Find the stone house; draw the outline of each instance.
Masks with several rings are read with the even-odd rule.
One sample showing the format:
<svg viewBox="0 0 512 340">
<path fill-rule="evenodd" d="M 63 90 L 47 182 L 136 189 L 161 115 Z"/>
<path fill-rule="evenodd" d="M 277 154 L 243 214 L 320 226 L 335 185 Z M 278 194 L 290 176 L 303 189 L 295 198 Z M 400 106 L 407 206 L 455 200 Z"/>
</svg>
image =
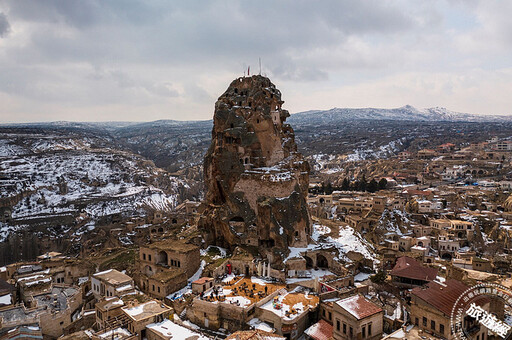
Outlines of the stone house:
<svg viewBox="0 0 512 340">
<path fill-rule="evenodd" d="M 139 253 L 138 266 L 140 274 L 138 278 L 139 285 L 145 293 L 161 299 L 175 291 L 184 287 L 187 283 L 187 279 L 193 275 L 199 268 L 200 262 L 200 252 L 197 246 L 174 240 L 167 240 L 140 247 Z"/>
<path fill-rule="evenodd" d="M 156 300 L 150 300 L 150 301 L 136 305 L 127 306 L 121 308 L 122 312 L 126 315 L 128 319 L 126 328 L 131 333 L 137 335 L 137 339 L 142 340 L 147 338 L 147 331 L 146 326 L 152 324 L 161 322 L 169 317 L 173 311 L 172 308 Z"/>
<path fill-rule="evenodd" d="M 469 241 L 473 240 L 474 230 L 474 225 L 473 223 L 468 221 L 454 220 L 450 220 L 450 230 L 453 235 L 457 237 L 462 239 L 466 239 Z"/>
<path fill-rule="evenodd" d="M 99 329 L 104 329 L 116 322 L 114 321 L 122 318 L 119 316 L 125 316 L 120 309 L 125 306 L 123 301 L 117 297 L 113 297 L 111 298 L 107 298 L 95 304 L 95 308 L 96 324 Z"/>
<path fill-rule="evenodd" d="M 214 278 L 203 277 L 191 283 L 192 292 L 196 294 L 199 294 L 213 287 L 214 282 Z"/>
<path fill-rule="evenodd" d="M 384 313 L 382 309 L 359 294 L 335 301 L 333 311 L 334 315 L 333 332 L 333 338 L 337 340 L 365 339 L 376 340 L 382 338 L 383 328 L 383 317 Z"/>
<path fill-rule="evenodd" d="M 91 286 L 93 293 L 98 300 L 102 297 L 108 297 L 121 296 L 134 290 L 134 283 L 133 279 L 129 276 L 118 271 L 114 269 L 108 270 L 96 273 L 91 276 Z"/>
<path fill-rule="evenodd" d="M 411 292 L 411 307 L 410 312 L 411 322 L 425 332 L 450 340 L 455 339 L 455 335 L 450 332 L 450 323 L 452 308 L 456 301 L 468 287 L 459 281 L 451 279 L 443 283 L 435 282 L 431 282 L 425 287 L 420 287 L 414 288 Z M 484 339 L 483 335 L 485 327 L 481 327 L 477 334 L 472 334 L 472 339 Z M 483 309 L 488 309 L 488 306 Z"/>
</svg>

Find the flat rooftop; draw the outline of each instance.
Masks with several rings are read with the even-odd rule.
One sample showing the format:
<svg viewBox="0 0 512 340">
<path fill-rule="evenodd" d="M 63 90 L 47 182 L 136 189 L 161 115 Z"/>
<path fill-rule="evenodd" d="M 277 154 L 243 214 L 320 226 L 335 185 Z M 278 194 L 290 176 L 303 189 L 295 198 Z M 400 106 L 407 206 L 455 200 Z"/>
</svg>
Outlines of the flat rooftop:
<svg viewBox="0 0 512 340">
<path fill-rule="evenodd" d="M 133 307 L 125 307 L 121 310 L 128 315 L 132 319 L 136 321 L 145 319 L 152 316 L 161 314 L 165 312 L 172 311 L 172 309 L 166 305 L 161 302 L 154 300 L 149 301 Z"/>
<path fill-rule="evenodd" d="M 93 277 L 100 280 L 104 281 L 114 286 L 132 281 L 131 277 L 118 271 L 114 269 L 104 271 L 93 274 Z"/>
<path fill-rule="evenodd" d="M 34 296 L 34 298 L 37 302 L 37 307 L 45 306 L 49 309 L 60 311 L 65 310 L 68 306 L 68 299 L 73 296 L 79 292 L 77 289 L 68 287 L 56 287 L 54 286 L 51 291 L 51 292 L 44 294 Z"/>
<path fill-rule="evenodd" d="M 145 247 L 152 249 L 163 250 L 167 250 L 177 252 L 181 252 L 185 253 L 193 251 L 199 251 L 198 247 L 194 245 L 185 243 L 181 241 L 175 240 L 163 240 L 165 241 L 155 242 L 155 243 L 144 246 Z"/>
<path fill-rule="evenodd" d="M 315 295 L 312 295 L 308 292 L 290 292 L 283 295 L 278 295 L 260 307 L 261 308 L 272 312 L 287 321 L 290 321 L 302 315 L 304 312 L 317 307 L 319 303 L 319 297 Z"/>
<path fill-rule="evenodd" d="M 286 287 L 283 285 L 269 283 L 264 280 L 254 277 L 249 278 L 245 277 L 235 277 L 233 274 L 223 280 L 223 285 L 219 291 L 218 298 L 212 293 L 214 292 L 213 288 L 207 290 L 203 296 L 203 300 L 204 300 L 214 303 L 222 302 L 236 304 L 242 307 L 247 307 L 261 300 L 275 292 Z M 265 294 L 265 288 L 266 287 L 267 291 Z"/>
</svg>

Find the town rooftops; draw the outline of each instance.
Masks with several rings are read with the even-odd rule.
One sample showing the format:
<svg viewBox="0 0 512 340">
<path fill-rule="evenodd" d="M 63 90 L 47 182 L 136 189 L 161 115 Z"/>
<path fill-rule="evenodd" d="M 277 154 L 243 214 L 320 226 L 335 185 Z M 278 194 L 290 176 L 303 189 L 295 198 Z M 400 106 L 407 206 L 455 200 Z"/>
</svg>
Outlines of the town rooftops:
<svg viewBox="0 0 512 340">
<path fill-rule="evenodd" d="M 112 297 L 114 298 L 108 298 L 100 302 L 96 303 L 95 307 L 100 310 L 102 311 L 111 310 L 124 306 L 124 302 L 118 298 L 116 297 Z"/>
<path fill-rule="evenodd" d="M 95 334 L 98 338 L 103 339 L 117 339 L 121 340 L 126 339 L 133 339 L 133 335 L 125 328 L 119 327 L 118 328 L 107 330 L 107 329 L 99 331 L 99 332 Z"/>
<path fill-rule="evenodd" d="M 184 327 L 173 322 L 170 320 L 166 319 L 159 323 L 154 323 L 147 325 L 147 329 L 150 329 L 161 336 L 166 339 L 201 340 L 207 340 L 211 338 L 201 335 L 201 334 Z"/>
<path fill-rule="evenodd" d="M 24 265 L 18 268 L 17 272 L 19 273 L 17 274 L 26 274 L 34 272 L 41 271 L 42 270 L 42 266 L 38 264 L 33 264 L 29 265 Z"/>
<path fill-rule="evenodd" d="M 433 281 L 436 277 L 439 269 L 433 268 L 425 267 L 421 265 L 418 261 L 412 258 L 404 256 L 397 259 L 397 261 L 393 269 L 391 270 L 390 275 L 395 276 L 418 280 L 429 281 Z"/>
<path fill-rule="evenodd" d="M 132 281 L 131 277 L 118 271 L 114 269 L 104 271 L 93 274 L 93 277 L 99 280 L 105 281 L 106 282 L 114 286 L 121 285 L 119 284 L 127 283 Z"/>
<path fill-rule="evenodd" d="M 203 284 L 205 283 L 213 280 L 213 278 L 207 277 L 202 277 L 197 280 L 193 281 L 192 284 Z"/>
<path fill-rule="evenodd" d="M 225 339 L 227 340 L 285 340 L 286 338 L 277 334 L 264 331 L 260 330 L 251 330 L 249 331 L 238 331 L 230 335 L 230 336 Z"/>
<path fill-rule="evenodd" d="M 37 258 L 40 260 L 46 260 L 56 258 L 56 257 L 60 257 L 62 254 L 63 253 L 55 252 L 47 252 L 47 253 L 40 255 Z"/>
<path fill-rule="evenodd" d="M 186 253 L 198 250 L 198 247 L 192 244 L 188 244 L 181 241 L 171 240 L 163 240 L 165 241 L 156 242 L 145 246 L 151 249 L 164 250 L 179 252 Z"/>
<path fill-rule="evenodd" d="M 163 313 L 172 311 L 172 309 L 166 305 L 161 302 L 154 300 L 153 300 L 131 307 L 123 307 L 122 311 L 132 319 L 136 321 L 145 319 L 153 316 L 162 314 Z"/>
<path fill-rule="evenodd" d="M 447 316 L 451 315 L 452 308 L 456 301 L 469 287 L 459 281 L 452 279 L 446 281 L 443 283 L 439 283 L 435 281 L 429 283 L 424 287 L 420 287 L 414 288 L 411 292 L 411 294 L 421 299 L 437 309 Z"/>
<path fill-rule="evenodd" d="M 179 268 L 173 268 L 172 270 L 162 271 L 155 274 L 150 278 L 154 280 L 163 283 L 165 283 L 175 279 L 180 276 L 184 274 L 183 270 Z"/>
<path fill-rule="evenodd" d="M 329 339 L 332 337 L 333 331 L 333 325 L 329 324 L 329 323 L 322 319 L 319 320 L 319 321 L 308 328 L 306 329 L 304 333 L 314 340 L 320 340 Z"/>
<path fill-rule="evenodd" d="M 346 311 L 357 319 L 360 320 L 378 313 L 382 312 L 382 309 L 362 296 L 358 294 L 359 295 L 354 295 L 347 298 L 342 299 L 336 302 L 337 305 Z"/>
<path fill-rule="evenodd" d="M 10 293 L 16 290 L 16 288 L 15 287 L 4 280 L 0 279 L 0 294 L 3 294 Z"/>
</svg>

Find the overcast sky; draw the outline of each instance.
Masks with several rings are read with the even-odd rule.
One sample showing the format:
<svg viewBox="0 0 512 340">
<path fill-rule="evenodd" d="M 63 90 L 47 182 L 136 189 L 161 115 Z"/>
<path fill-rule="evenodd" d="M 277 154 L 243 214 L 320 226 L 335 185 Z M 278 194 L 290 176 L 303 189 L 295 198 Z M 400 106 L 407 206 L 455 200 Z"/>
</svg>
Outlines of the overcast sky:
<svg viewBox="0 0 512 340">
<path fill-rule="evenodd" d="M 442 106 L 454 111 L 482 114 L 512 114 L 512 1 L 494 0 L 422 0 L 384 1 L 342 0 L 320 1 L 286 0 L 231 1 L 99 0 L 0 0 L 0 122 L 68 121 L 145 121 L 163 119 L 191 120 L 212 118 L 215 100 L 226 90 L 231 80 L 239 76 L 250 66 L 252 73 L 258 72 L 258 58 L 262 59 L 262 70 L 283 93 L 284 107 L 292 112 L 337 107 L 398 107 L 409 104 L 419 108 Z"/>
</svg>

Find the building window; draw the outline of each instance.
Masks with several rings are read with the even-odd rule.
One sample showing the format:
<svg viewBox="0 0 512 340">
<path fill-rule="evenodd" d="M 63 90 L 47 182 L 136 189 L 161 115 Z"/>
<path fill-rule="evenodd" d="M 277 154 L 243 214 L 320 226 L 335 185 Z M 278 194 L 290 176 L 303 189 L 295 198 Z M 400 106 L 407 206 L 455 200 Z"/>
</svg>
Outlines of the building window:
<svg viewBox="0 0 512 340">
<path fill-rule="evenodd" d="M 372 323 L 370 323 L 367 325 L 368 331 L 368 336 L 371 336 L 372 334 Z"/>
<path fill-rule="evenodd" d="M 428 318 L 424 317 L 422 319 L 423 326 L 426 327 L 427 325 L 427 319 Z"/>
<path fill-rule="evenodd" d="M 328 316 L 329 320 L 332 320 L 332 313 L 330 312 L 328 312 Z"/>
<path fill-rule="evenodd" d="M 352 337 L 353 337 L 353 328 L 351 327 L 349 327 L 349 336 Z"/>
<path fill-rule="evenodd" d="M 343 324 L 343 333 L 346 334 L 347 332 L 347 326 L 344 322 Z"/>
<path fill-rule="evenodd" d="M 436 327 L 435 328 L 436 324 L 435 326 L 435 321 L 433 320 L 431 320 L 431 329 L 435 331 Z"/>
<path fill-rule="evenodd" d="M 415 325 L 418 326 L 419 326 L 419 320 L 416 316 L 415 321 Z"/>
<path fill-rule="evenodd" d="M 155 285 L 152 285 L 152 291 L 155 291 Z"/>
<path fill-rule="evenodd" d="M 362 326 L 362 338 L 365 338 L 366 336 L 366 330 L 365 326 Z"/>
<path fill-rule="evenodd" d="M 444 335 L 444 330 L 445 332 L 444 328 L 444 325 L 442 324 L 440 324 L 440 333 Z"/>
<path fill-rule="evenodd" d="M 148 254 L 148 260 L 151 261 L 151 256 L 152 255 Z"/>
<path fill-rule="evenodd" d="M 147 254 L 143 253 L 143 260 L 146 260 L 146 255 Z"/>
<path fill-rule="evenodd" d="M 322 313 L 324 317 L 326 316 L 326 312 L 324 308 L 322 312 Z"/>
<path fill-rule="evenodd" d="M 338 332 L 340 329 L 340 321 L 338 320 L 336 320 L 336 328 Z"/>
<path fill-rule="evenodd" d="M 160 287 L 157 287 L 157 290 L 159 294 L 160 292 Z"/>
</svg>

